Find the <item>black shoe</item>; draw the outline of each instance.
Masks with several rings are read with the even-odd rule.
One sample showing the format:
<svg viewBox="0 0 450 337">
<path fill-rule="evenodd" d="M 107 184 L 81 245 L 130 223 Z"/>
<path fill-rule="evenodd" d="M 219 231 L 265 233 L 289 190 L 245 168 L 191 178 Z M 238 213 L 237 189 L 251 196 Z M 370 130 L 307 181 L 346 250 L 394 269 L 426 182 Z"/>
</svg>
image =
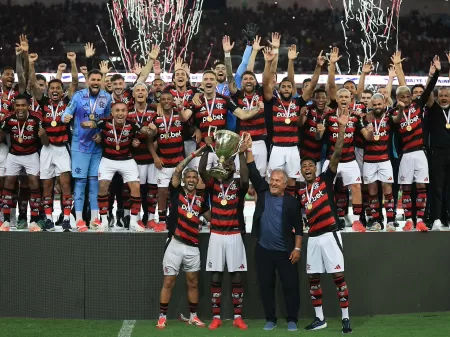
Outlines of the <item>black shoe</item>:
<svg viewBox="0 0 450 337">
<path fill-rule="evenodd" d="M 120 227 L 124 227 L 124 211 L 122 210 L 117 210 L 116 215 L 116 226 Z"/>
<path fill-rule="evenodd" d="M 45 219 L 44 222 L 43 232 L 44 231 L 53 231 L 55 230 L 55 226 L 53 222 L 49 219 Z"/>
<path fill-rule="evenodd" d="M 343 320 L 342 318 L 342 334 L 348 334 L 352 333 L 352 329 L 351 327 L 350 320 L 348 318 L 344 318 Z"/>
<path fill-rule="evenodd" d="M 304 328 L 305 330 L 310 331 L 316 330 L 323 329 L 327 327 L 327 323 L 326 322 L 324 318 L 324 320 L 320 320 L 320 319 L 316 317 L 313 322 Z"/>
<path fill-rule="evenodd" d="M 394 221 L 394 225 L 396 228 L 399 227 L 399 223 L 396 221 Z"/>
<path fill-rule="evenodd" d="M 71 232 L 72 230 L 72 228 L 70 224 L 70 220 L 63 220 L 62 223 L 63 232 Z"/>
<path fill-rule="evenodd" d="M 338 222 L 338 226 L 339 230 L 345 230 L 345 220 L 343 219 L 339 219 Z"/>
<path fill-rule="evenodd" d="M 123 218 L 124 220 L 124 228 L 129 229 L 130 225 L 130 215 L 128 215 Z"/>
<path fill-rule="evenodd" d="M 113 214 L 109 214 L 108 217 L 108 227 L 114 227 L 115 219 Z"/>
<path fill-rule="evenodd" d="M 364 227 L 367 227 L 367 223 L 366 216 L 362 214 L 361 213 L 359 220 Z"/>
<path fill-rule="evenodd" d="M 57 221 L 56 221 L 55 225 L 57 226 L 61 226 L 64 219 L 64 215 L 65 214 L 61 213 L 60 214 Z"/>
<path fill-rule="evenodd" d="M 147 225 L 148 221 L 148 213 L 144 213 L 142 217 L 142 221 L 145 227 Z"/>
</svg>

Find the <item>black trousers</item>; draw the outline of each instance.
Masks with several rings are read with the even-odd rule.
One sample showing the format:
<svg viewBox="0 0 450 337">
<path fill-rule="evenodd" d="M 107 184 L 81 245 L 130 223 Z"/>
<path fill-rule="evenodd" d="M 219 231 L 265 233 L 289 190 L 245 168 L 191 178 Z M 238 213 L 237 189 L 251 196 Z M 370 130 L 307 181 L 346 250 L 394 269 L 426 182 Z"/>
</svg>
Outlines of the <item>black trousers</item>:
<svg viewBox="0 0 450 337">
<path fill-rule="evenodd" d="M 392 192 L 394 200 L 394 205 L 395 205 L 394 209 L 395 215 L 396 217 L 397 212 L 398 198 L 400 187 L 398 183 L 398 176 L 399 170 L 400 160 L 401 159 L 392 157 L 391 159 L 391 163 L 393 170 L 394 182 L 392 185 Z"/>
<path fill-rule="evenodd" d="M 258 242 L 255 249 L 257 275 L 259 280 L 261 297 L 267 321 L 277 322 L 275 306 L 275 290 L 276 276 L 275 271 L 277 270 L 281 281 L 287 310 L 287 322 L 297 322 L 300 303 L 299 285 L 298 264 L 291 264 L 289 257 L 291 252 L 271 251 L 261 247 Z"/>
<path fill-rule="evenodd" d="M 433 149 L 432 171 L 433 175 L 431 181 L 431 203 L 432 219 L 435 220 L 439 219 L 445 221 L 443 218 L 443 211 L 447 213 L 450 209 L 449 186 L 448 180 L 450 165 L 450 149 Z"/>
</svg>

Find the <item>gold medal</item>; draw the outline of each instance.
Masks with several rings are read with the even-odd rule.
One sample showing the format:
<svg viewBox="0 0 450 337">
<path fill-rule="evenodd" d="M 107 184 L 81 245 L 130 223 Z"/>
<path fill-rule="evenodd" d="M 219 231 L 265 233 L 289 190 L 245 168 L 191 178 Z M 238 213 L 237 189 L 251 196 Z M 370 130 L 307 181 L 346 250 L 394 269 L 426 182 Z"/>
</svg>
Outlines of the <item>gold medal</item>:
<svg viewBox="0 0 450 337">
<path fill-rule="evenodd" d="M 23 143 L 23 138 L 21 137 L 19 137 L 18 140 L 19 143 Z"/>
<path fill-rule="evenodd" d="M 447 123 L 446 126 L 447 129 L 450 129 L 450 123 Z"/>
<path fill-rule="evenodd" d="M 188 219 L 191 219 L 193 216 L 194 215 L 190 212 L 186 212 L 188 213 L 186 215 Z"/>
<path fill-rule="evenodd" d="M 222 199 L 221 201 L 221 205 L 223 206 L 227 205 L 227 200 L 226 199 Z"/>
<path fill-rule="evenodd" d="M 95 116 L 92 112 L 89 116 L 90 120 L 94 120 L 95 118 Z"/>
<path fill-rule="evenodd" d="M 412 129 L 412 128 L 409 124 L 406 128 L 407 131 L 411 131 Z"/>
<path fill-rule="evenodd" d="M 164 138 L 167 140 L 169 137 L 170 136 L 166 133 L 165 135 L 164 133 Z"/>
<path fill-rule="evenodd" d="M 120 150 L 120 146 L 118 145 L 116 145 L 116 150 L 119 151 Z"/>
<path fill-rule="evenodd" d="M 380 137 L 379 135 L 375 135 L 374 138 L 375 141 L 377 141 L 381 138 Z"/>
<path fill-rule="evenodd" d="M 213 120 L 211 116 L 208 116 L 207 119 L 208 122 L 212 122 L 212 120 Z"/>
<path fill-rule="evenodd" d="M 311 210 L 313 206 L 312 207 L 312 203 L 310 203 L 307 205 L 307 209 L 310 210 Z"/>
<path fill-rule="evenodd" d="M 52 128 L 53 127 L 56 127 L 57 125 L 57 123 L 54 119 L 51 123 Z"/>
<path fill-rule="evenodd" d="M 286 118 L 285 120 L 285 124 L 290 124 L 291 123 L 291 119 L 290 118 Z"/>
</svg>

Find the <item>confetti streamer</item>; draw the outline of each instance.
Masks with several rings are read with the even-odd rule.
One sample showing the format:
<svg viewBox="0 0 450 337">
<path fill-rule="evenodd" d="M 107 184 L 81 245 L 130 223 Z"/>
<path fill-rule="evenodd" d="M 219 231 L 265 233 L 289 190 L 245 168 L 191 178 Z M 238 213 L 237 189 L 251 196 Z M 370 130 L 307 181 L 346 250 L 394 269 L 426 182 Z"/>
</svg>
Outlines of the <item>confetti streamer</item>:
<svg viewBox="0 0 450 337">
<path fill-rule="evenodd" d="M 351 73 L 351 55 L 355 54 L 354 50 L 349 50 L 350 45 L 353 47 L 358 43 L 349 39 L 349 35 L 355 36 L 355 40 L 359 40 L 364 53 L 364 59 L 357 54 L 358 73 L 360 73 L 362 66 L 367 62 L 372 62 L 374 58 L 379 50 L 389 50 L 392 32 L 395 31 L 395 47 L 398 51 L 398 26 L 400 11 L 402 0 L 360 0 L 357 2 L 354 0 L 343 0 L 345 18 L 341 22 L 344 34 L 346 52 L 348 56 L 348 73 Z M 375 69 L 378 69 L 378 63 L 374 63 Z"/>
<path fill-rule="evenodd" d="M 146 61 L 147 55 L 151 50 L 153 44 L 160 45 L 161 67 L 165 71 L 166 67 L 170 67 L 177 56 L 186 57 L 187 47 L 193 36 L 197 34 L 202 13 L 203 0 L 113 0 L 107 7 L 113 34 L 120 52 L 121 58 L 127 71 L 131 71 L 134 67 L 134 63 L 140 60 Z"/>
</svg>

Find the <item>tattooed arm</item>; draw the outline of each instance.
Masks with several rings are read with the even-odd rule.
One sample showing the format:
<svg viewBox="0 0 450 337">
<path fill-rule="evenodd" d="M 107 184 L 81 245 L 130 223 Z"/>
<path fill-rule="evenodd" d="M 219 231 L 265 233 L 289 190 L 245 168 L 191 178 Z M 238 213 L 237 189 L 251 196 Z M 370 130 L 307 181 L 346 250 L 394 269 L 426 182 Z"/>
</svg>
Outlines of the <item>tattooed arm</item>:
<svg viewBox="0 0 450 337">
<path fill-rule="evenodd" d="M 172 181 L 171 179 L 172 186 L 176 188 L 177 187 L 181 184 L 182 174 L 182 173 L 185 168 L 191 161 L 194 158 L 202 155 L 206 147 L 206 145 L 197 150 L 187 157 L 181 162 L 178 164 L 172 176 Z"/>
<path fill-rule="evenodd" d="M 237 90 L 238 90 L 234 76 L 232 71 L 231 50 L 233 49 L 234 43 L 232 45 L 228 36 L 224 36 L 223 40 L 222 41 L 223 48 L 225 55 L 225 64 L 227 76 L 227 80 L 230 93 L 231 96 L 235 94 L 236 94 Z"/>
</svg>

